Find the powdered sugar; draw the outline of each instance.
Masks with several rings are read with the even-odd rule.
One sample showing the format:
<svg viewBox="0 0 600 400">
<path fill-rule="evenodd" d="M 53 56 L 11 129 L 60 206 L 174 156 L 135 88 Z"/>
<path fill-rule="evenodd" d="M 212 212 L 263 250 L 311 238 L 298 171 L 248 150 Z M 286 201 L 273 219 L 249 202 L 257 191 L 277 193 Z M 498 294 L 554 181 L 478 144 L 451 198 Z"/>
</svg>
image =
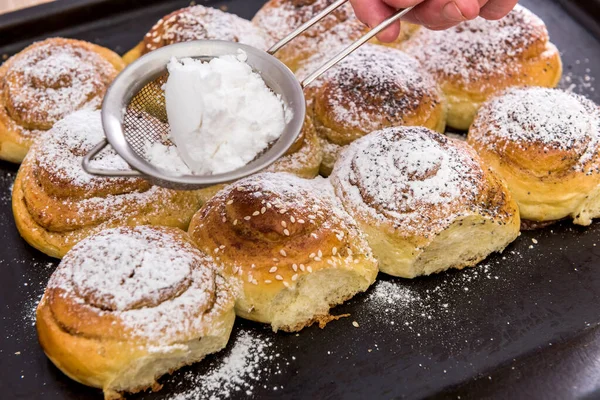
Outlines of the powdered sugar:
<svg viewBox="0 0 600 400">
<path fill-rule="evenodd" d="M 506 17 L 497 21 L 490 21 L 480 18 L 462 23 L 450 29 L 441 31 L 419 30 L 404 46 L 405 50 L 419 59 L 430 71 L 443 76 L 459 79 L 465 84 L 475 83 L 484 84 L 490 76 L 504 75 L 518 68 L 518 64 L 512 60 L 529 52 L 536 46 L 543 46 L 548 40 L 548 33 L 542 20 L 525 8 L 519 5 Z"/>
<path fill-rule="evenodd" d="M 181 157 L 181 156 L 176 146 L 172 145 L 168 145 L 158 142 L 151 142 L 147 141 L 144 147 L 145 158 L 154 166 L 162 169 L 180 174 L 190 174 L 192 173 Z"/>
<path fill-rule="evenodd" d="M 264 50 L 268 47 L 268 35 L 250 22 L 232 14 L 227 13 L 217 9 L 197 5 L 179 10 L 158 21 L 144 39 L 145 53 L 167 45 L 182 42 L 205 39 L 212 40 L 222 40 L 243 43 Z"/>
<path fill-rule="evenodd" d="M 131 330 L 131 335 L 144 338 L 166 345 L 183 340 L 202 328 L 203 324 L 209 323 L 211 314 L 224 309 L 231 299 L 221 278 L 216 275 L 211 259 L 205 256 L 173 232 L 161 228 L 139 227 L 106 230 L 79 243 L 63 260 L 48 284 L 48 289 L 60 289 L 65 297 L 94 313 L 111 315 Z M 214 302 L 211 293 L 216 290 Z"/>
<path fill-rule="evenodd" d="M 436 231 L 435 227 L 447 225 L 457 214 L 467 209 L 480 192 L 482 183 L 483 170 L 468 147 L 424 128 L 389 128 L 364 137 L 353 143 L 343 152 L 334 169 L 331 179 L 338 195 L 344 199 L 354 211 L 371 216 L 377 221 L 387 223 L 406 232 L 420 232 L 425 235 L 433 235 Z"/>
<path fill-rule="evenodd" d="M 208 399 L 212 400 L 228 398 L 236 393 L 243 392 L 247 397 L 252 395 L 254 387 L 268 378 L 265 364 L 274 357 L 268 353 L 272 346 L 271 340 L 249 332 L 242 332 L 235 340 L 227 356 L 213 364 L 207 373 L 199 375 L 190 372 L 185 375 L 185 380 L 189 382 L 194 388 L 171 397 L 170 400 Z"/>
<path fill-rule="evenodd" d="M 489 134 L 477 136 L 477 140 L 491 148 L 495 148 L 511 143 L 526 147 L 536 143 L 547 149 L 555 149 L 563 151 L 576 151 L 579 155 L 579 161 L 574 168 L 583 169 L 587 162 L 597 155 L 600 132 L 600 108 L 591 101 L 582 96 L 554 89 L 536 88 L 523 88 L 521 89 L 512 89 L 493 99 L 481 110 L 476 123 L 490 124 Z"/>
<path fill-rule="evenodd" d="M 391 317 L 400 313 L 412 305 L 419 300 L 419 296 L 399 282 L 378 281 L 374 286 L 373 290 L 369 294 L 367 300 L 369 302 L 368 306 L 379 310 L 378 317 L 386 317 L 389 313 Z"/>
<path fill-rule="evenodd" d="M 10 67 L 4 79 L 8 114 L 28 127 L 34 126 L 38 129 L 49 129 L 54 123 L 75 110 L 99 108 L 104 93 L 108 85 L 117 73 L 115 68 L 98 54 L 76 42 L 63 40 L 57 42 L 53 39 L 34 45 L 8 61 Z"/>
</svg>

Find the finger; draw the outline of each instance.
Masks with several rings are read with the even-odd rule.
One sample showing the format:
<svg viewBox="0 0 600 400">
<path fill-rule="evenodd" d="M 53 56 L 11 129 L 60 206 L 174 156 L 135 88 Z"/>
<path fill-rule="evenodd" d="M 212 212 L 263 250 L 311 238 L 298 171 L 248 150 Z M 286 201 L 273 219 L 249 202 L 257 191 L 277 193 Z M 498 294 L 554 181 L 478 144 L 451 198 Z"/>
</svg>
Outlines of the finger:
<svg viewBox="0 0 600 400">
<path fill-rule="evenodd" d="M 484 18 L 490 20 L 497 20 L 502 18 L 512 11 L 518 2 L 518 0 L 489 0 L 482 8 L 480 14 Z"/>
<path fill-rule="evenodd" d="M 431 29 L 439 29 L 439 27 L 449 27 L 465 21 L 474 19 L 479 15 L 480 7 L 480 0 L 430 0 L 417 6 L 412 12 L 408 14 L 406 20 L 415 23 L 423 25 Z"/>
<path fill-rule="evenodd" d="M 386 4 L 381 0 L 350 0 L 353 6 L 356 14 L 359 19 L 368 26 L 372 28 L 375 27 L 394 13 L 394 9 Z M 380 33 L 377 37 L 381 42 L 392 42 L 398 38 L 400 31 L 400 23 L 395 23 Z"/>
</svg>

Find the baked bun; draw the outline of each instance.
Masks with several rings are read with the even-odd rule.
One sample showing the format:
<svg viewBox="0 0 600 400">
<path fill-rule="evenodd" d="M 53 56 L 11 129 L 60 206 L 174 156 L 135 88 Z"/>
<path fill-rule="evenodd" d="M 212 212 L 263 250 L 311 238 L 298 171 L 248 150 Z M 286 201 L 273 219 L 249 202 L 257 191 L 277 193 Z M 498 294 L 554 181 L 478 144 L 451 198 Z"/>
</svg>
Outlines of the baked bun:
<svg viewBox="0 0 600 400">
<path fill-rule="evenodd" d="M 207 203 L 194 217 L 190 226 L 190 235 L 200 248 L 213 256 L 225 275 L 238 287 L 236 310 L 237 316 L 271 325 L 274 331 L 297 331 L 316 322 L 323 324 L 336 317 L 329 316 L 329 309 L 366 290 L 375 280 L 377 273 L 377 262 L 371 257 L 371 251 L 352 220 L 336 202 L 327 183 L 320 180 L 304 180 L 286 173 L 264 173 L 247 178 L 227 187 Z"/>
<path fill-rule="evenodd" d="M 106 178 L 87 175 L 82 168 L 82 159 L 104 136 L 101 122 L 100 111 L 81 110 L 56 123 L 52 130 L 34 145 L 24 161 L 17 175 L 13 190 L 13 210 L 16 224 L 20 233 L 29 244 L 50 256 L 60 258 L 79 241 L 106 228 L 124 226 L 150 225 L 169 226 L 187 229 L 190 219 L 201 206 L 198 196 L 195 192 L 180 192 L 156 187 L 140 178 Z M 110 148 L 100 154 L 97 166 L 112 169 L 128 169 L 128 165 Z"/>
<path fill-rule="evenodd" d="M 137 392 L 150 388 L 155 391 L 162 387 L 156 381 L 160 376 L 201 360 L 208 354 L 218 352 L 226 346 L 235 320 L 233 291 L 226 281 L 217 271 L 213 260 L 196 249 L 185 232 L 172 228 L 138 227 L 107 230 L 84 240 L 68 253 L 52 276 L 37 309 L 37 329 L 40 343 L 48 358 L 66 375 L 82 384 L 103 389 L 107 399 L 121 398 L 122 392 Z"/>
<path fill-rule="evenodd" d="M 396 276 L 409 278 L 436 273 L 452 268 L 460 269 L 477 264 L 492 252 L 501 251 L 518 236 L 520 221 L 517 205 L 504 184 L 492 171 L 484 167 L 474 150 L 464 142 L 452 140 L 443 135 L 421 127 L 389 128 L 371 134 L 354 142 L 343 152 L 332 173 L 331 181 L 337 195 L 365 233 L 383 272 Z"/>
<path fill-rule="evenodd" d="M 53 38 L 35 43 L 9 59 L 0 68 L 0 159 L 20 163 L 35 140 L 55 123 L 71 112 L 81 109 L 95 109 L 100 108 L 105 91 L 115 77 L 126 65 L 118 55 L 107 49 L 90 43 L 71 39 Z"/>
<path fill-rule="evenodd" d="M 283 157 L 267 168 L 266 172 L 288 172 L 300 177 L 310 179 L 318 175 L 323 156 L 322 148 L 311 118 L 307 116 L 301 132 L 298 138 Z"/>
<path fill-rule="evenodd" d="M 476 150 L 487 164 L 503 177 L 519 206 L 522 219 L 541 222 L 572 218 L 575 224 L 588 225 L 600 215 L 600 108 L 593 102 L 581 96 L 555 89 L 537 88 L 514 88 L 487 102 L 479 112 L 469 132 L 468 141 Z"/>
<path fill-rule="evenodd" d="M 559 51 L 549 40 L 548 32 L 543 21 L 524 7 L 518 6 L 502 20 L 490 21 L 481 18 L 463 23 L 455 27 L 442 31 L 419 30 L 403 47 L 405 51 L 419 59 L 427 69 L 435 75 L 449 102 L 448 125 L 458 130 L 467 130 L 472 122 L 478 109 L 487 99 L 509 87 L 518 86 L 533 86 L 554 87 L 559 83 L 562 73 L 562 65 Z"/>
<path fill-rule="evenodd" d="M 123 57 L 128 64 L 134 61 L 143 55 L 162 47 L 177 43 L 198 40 L 221 40 L 240 43 L 252 46 L 265 51 L 269 46 L 270 39 L 267 34 L 255 26 L 251 22 L 232 14 L 213 8 L 196 5 L 177 10 L 159 20 L 151 29 L 140 43 Z"/>
<path fill-rule="evenodd" d="M 325 60 L 352 43 L 368 32 L 369 28 L 357 19 L 350 4 L 345 4 L 277 52 L 276 56 L 295 72 L 302 62 L 315 55 L 319 55 Z M 273 44 L 281 39 L 333 3 L 335 0 L 269 0 L 253 18 L 253 23 L 264 30 L 272 39 Z M 389 45 L 397 45 L 412 35 L 417 29 L 416 25 L 403 23 L 400 37 L 396 42 Z"/>
<path fill-rule="evenodd" d="M 335 67 L 306 91 L 310 110 L 317 132 L 322 141 L 324 152 L 324 158 L 321 168 L 322 175 L 329 175 L 341 150 L 355 140 L 379 129 L 395 126 L 423 126 L 444 133 L 446 118 L 446 103 L 443 95 L 433 77 L 421 67 L 418 61 L 398 50 L 376 45 L 366 44 Z"/>
</svg>

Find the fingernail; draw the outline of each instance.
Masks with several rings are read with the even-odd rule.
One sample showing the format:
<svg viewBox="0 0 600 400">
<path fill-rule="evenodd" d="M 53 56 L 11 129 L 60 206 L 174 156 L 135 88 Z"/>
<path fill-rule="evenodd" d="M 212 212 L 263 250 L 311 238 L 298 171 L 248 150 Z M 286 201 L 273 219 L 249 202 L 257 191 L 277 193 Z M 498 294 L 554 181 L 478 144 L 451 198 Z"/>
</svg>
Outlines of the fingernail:
<svg viewBox="0 0 600 400">
<path fill-rule="evenodd" d="M 459 22 L 465 21 L 467 20 L 458 7 L 455 1 L 448 3 L 443 7 L 442 13 L 443 17 L 450 21 Z"/>
</svg>

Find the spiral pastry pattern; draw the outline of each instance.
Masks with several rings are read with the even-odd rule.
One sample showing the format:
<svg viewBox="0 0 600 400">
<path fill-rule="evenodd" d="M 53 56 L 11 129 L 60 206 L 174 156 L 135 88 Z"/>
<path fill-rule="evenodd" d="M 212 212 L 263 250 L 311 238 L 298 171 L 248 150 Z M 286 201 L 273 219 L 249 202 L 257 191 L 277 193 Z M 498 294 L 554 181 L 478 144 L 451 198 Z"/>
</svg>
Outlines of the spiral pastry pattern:
<svg viewBox="0 0 600 400">
<path fill-rule="evenodd" d="M 354 216 L 367 237 L 383 272 L 409 278 L 434 273 L 450 268 L 461 268 L 474 265 L 494 251 L 502 250 L 517 237 L 519 230 L 519 219 L 517 206 L 507 189 L 496 175 L 484 167 L 476 153 L 464 142 L 454 141 L 440 134 L 421 127 L 409 128 L 390 128 L 376 132 L 356 141 L 345 150 L 335 166 L 331 180 L 337 194 L 349 213 Z M 469 237 L 478 237 L 478 243 L 474 243 Z"/>
<path fill-rule="evenodd" d="M 84 238 L 109 227 L 144 225 L 172 226 L 186 229 L 192 216 L 201 206 L 198 194 L 194 192 L 181 192 L 155 187 L 143 179 L 127 178 L 108 178 L 92 176 L 84 172 L 81 165 L 83 157 L 104 137 L 99 111 L 81 110 L 58 122 L 44 141 L 38 141 L 26 158 L 17 176 L 13 191 L 13 208 L 16 224 L 22 236 L 32 245 L 48 255 L 60 258 L 74 245 Z M 96 167 L 116 170 L 129 169 L 128 165 L 111 149 L 106 149 L 97 160 Z"/>
<path fill-rule="evenodd" d="M 200 360 L 207 354 L 221 350 L 227 343 L 234 322 L 233 293 L 225 280 L 217 272 L 213 260 L 196 249 L 184 232 L 174 228 L 138 227 L 106 230 L 82 241 L 68 253 L 52 276 L 37 310 L 37 327 L 41 345 L 54 364 L 69 376 L 87 385 L 104 389 L 106 395 L 122 392 L 136 392 L 151 387 L 158 390 L 157 378 L 161 375 Z"/>
<path fill-rule="evenodd" d="M 372 258 L 370 249 L 351 218 L 336 202 L 330 186 L 323 180 L 304 180 L 285 173 L 264 173 L 240 181 L 222 190 L 199 211 L 190 225 L 190 235 L 200 248 L 213 256 L 226 275 L 236 281 L 239 291 L 235 312 L 242 317 L 271 324 L 274 330 L 296 331 L 315 322 L 328 322 L 330 308 L 367 289 L 374 281 L 377 271 L 377 262 Z"/>
<path fill-rule="evenodd" d="M 79 109 L 96 109 L 100 107 L 105 91 L 124 65 L 120 57 L 107 49 L 86 42 L 68 39 L 52 38 L 32 45 L 10 59 L 0 67 L 0 158 L 15 162 L 21 162 L 27 151 L 37 137 L 51 127 L 65 116 Z"/>
<path fill-rule="evenodd" d="M 309 107 L 317 132 L 321 138 L 324 150 L 324 159 L 321 169 L 322 174 L 329 175 L 341 150 L 353 141 L 374 131 L 391 126 L 423 126 L 441 132 L 445 130 L 446 116 L 446 103 L 443 95 L 432 75 L 423 69 L 418 61 L 398 50 L 376 45 L 366 44 L 335 67 L 306 91 Z M 309 62 L 306 71 L 312 71 L 319 64 Z M 301 70 L 297 74 L 302 75 L 305 70 Z"/>
<path fill-rule="evenodd" d="M 141 43 L 124 56 L 125 62 L 130 63 L 141 56 L 159 48 L 172 44 L 196 40 L 221 40 L 246 44 L 265 51 L 268 47 L 270 39 L 266 33 L 248 21 L 235 15 L 213 8 L 196 5 L 177 10 L 159 20 L 145 36 Z"/>
<path fill-rule="evenodd" d="M 448 124 L 455 129 L 467 130 L 481 104 L 494 95 L 510 87 L 517 86 L 532 86 L 555 87 L 560 80 L 562 73 L 562 65 L 559 51 L 549 40 L 547 28 L 542 20 L 526 8 L 517 5 L 515 9 L 503 19 L 496 21 L 489 21 L 482 18 L 466 22 L 444 31 L 420 30 L 402 46 L 404 50 L 418 59 L 436 77 L 449 101 L 449 111 Z"/>
<path fill-rule="evenodd" d="M 600 107 L 590 100 L 581 96 L 555 89 L 535 88 L 518 88 L 509 90 L 485 104 L 478 114 L 468 136 L 468 141 L 478 152 L 486 163 L 492 167 L 504 178 L 519 205 L 522 218 L 535 223 L 548 222 L 570 217 L 576 224 L 589 225 L 593 219 L 600 215 Z"/>
</svg>

